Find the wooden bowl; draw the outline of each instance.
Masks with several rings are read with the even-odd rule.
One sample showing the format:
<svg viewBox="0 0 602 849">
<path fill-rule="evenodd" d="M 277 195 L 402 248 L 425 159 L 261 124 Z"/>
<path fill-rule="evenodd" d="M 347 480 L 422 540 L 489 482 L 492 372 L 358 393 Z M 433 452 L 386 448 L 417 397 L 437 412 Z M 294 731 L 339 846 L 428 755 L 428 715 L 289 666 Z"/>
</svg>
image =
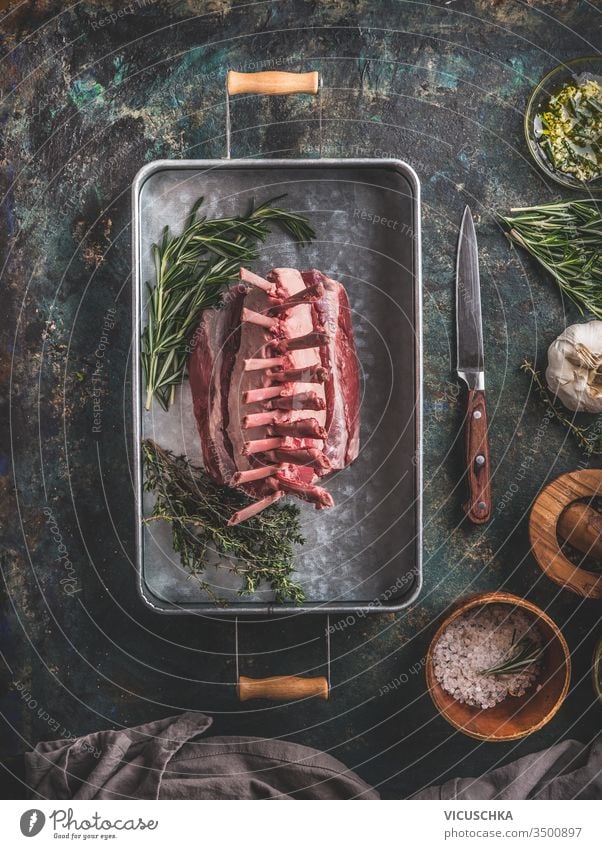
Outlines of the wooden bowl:
<svg viewBox="0 0 602 849">
<path fill-rule="evenodd" d="M 504 742 L 518 739 L 541 729 L 558 711 L 567 694 L 571 673 L 571 664 L 568 646 L 559 628 L 540 608 L 528 601 L 512 594 L 500 591 L 476 594 L 461 600 L 450 615 L 441 624 L 431 642 L 426 659 L 426 676 L 429 692 L 435 705 L 444 718 L 458 730 L 476 739 L 494 742 Z M 435 645 L 448 625 L 467 611 L 489 604 L 507 604 L 523 609 L 535 619 L 546 645 L 541 675 L 537 682 L 522 697 L 508 697 L 493 708 L 483 709 L 464 704 L 456 700 L 441 687 L 434 675 L 433 653 Z"/>
<path fill-rule="evenodd" d="M 561 550 L 557 534 L 557 523 L 564 510 L 575 501 L 595 496 L 602 496 L 602 471 L 595 469 L 582 469 L 562 475 L 542 489 L 533 506 L 529 520 L 529 533 L 532 551 L 539 566 L 546 575 L 556 583 L 583 597 L 602 600 L 602 574 L 583 569 L 570 562 Z"/>
</svg>

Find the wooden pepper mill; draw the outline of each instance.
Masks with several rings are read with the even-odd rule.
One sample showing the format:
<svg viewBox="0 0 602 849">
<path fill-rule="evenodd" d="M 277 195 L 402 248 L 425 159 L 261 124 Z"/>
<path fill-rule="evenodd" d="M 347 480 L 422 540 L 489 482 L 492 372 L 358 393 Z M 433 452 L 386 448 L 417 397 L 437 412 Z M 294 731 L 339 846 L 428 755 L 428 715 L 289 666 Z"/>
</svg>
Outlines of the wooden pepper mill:
<svg viewBox="0 0 602 849">
<path fill-rule="evenodd" d="M 562 512 L 559 518 L 557 527 L 558 533 L 562 539 L 591 559 L 602 563 L 602 514 L 589 505 L 582 502 L 574 502 Z"/>
<path fill-rule="evenodd" d="M 540 567 L 550 579 L 584 597 L 602 600 L 602 572 L 594 572 L 570 562 L 561 548 L 559 537 L 580 551 L 590 559 L 602 563 L 602 514 L 584 501 L 596 497 L 602 497 L 602 470 L 584 469 L 563 475 L 546 486 L 539 494 L 532 509 L 529 522 L 529 532 L 533 553 Z"/>
</svg>

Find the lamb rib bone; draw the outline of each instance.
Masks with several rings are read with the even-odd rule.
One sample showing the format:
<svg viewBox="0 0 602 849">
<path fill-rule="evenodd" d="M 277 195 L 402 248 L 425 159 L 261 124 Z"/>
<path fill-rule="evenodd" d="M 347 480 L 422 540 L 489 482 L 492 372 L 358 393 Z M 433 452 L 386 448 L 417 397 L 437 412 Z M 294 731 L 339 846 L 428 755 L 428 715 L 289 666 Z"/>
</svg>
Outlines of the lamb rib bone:
<svg viewBox="0 0 602 849">
<path fill-rule="evenodd" d="M 274 425 L 278 424 L 279 418 L 287 417 L 285 411 L 272 411 L 253 413 L 244 416 L 242 422 L 244 430 L 245 429 Z"/>
<path fill-rule="evenodd" d="M 241 318 L 242 322 L 251 323 L 271 330 L 278 327 L 278 318 L 267 316 L 244 307 L 242 311 L 242 316 Z"/>
<path fill-rule="evenodd" d="M 234 474 L 229 483 L 230 487 L 235 487 L 245 483 L 264 479 L 276 473 L 279 469 L 284 468 L 282 464 L 278 465 L 262 466 L 261 467 L 238 472 Z"/>
<path fill-rule="evenodd" d="M 318 363 L 307 366 L 303 366 L 298 368 L 277 370 L 271 369 L 265 373 L 269 379 L 283 383 L 293 382 L 314 383 L 324 383 L 328 377 L 328 370 Z"/>
<path fill-rule="evenodd" d="M 324 296 L 324 288 L 321 282 L 307 287 L 282 301 L 270 303 L 270 312 L 275 313 L 286 311 L 302 304 L 308 304 L 320 299 Z"/>
<path fill-rule="evenodd" d="M 275 438 L 271 437 L 269 438 L 259 439 L 248 441 L 244 443 L 243 454 L 248 455 L 256 454 L 272 450 L 283 446 L 283 440 L 281 437 Z"/>
<path fill-rule="evenodd" d="M 283 390 L 281 386 L 274 386 L 248 390 L 243 393 L 243 403 L 248 404 L 264 401 L 275 398 L 280 395 L 283 395 L 286 390 Z"/>
<path fill-rule="evenodd" d="M 334 501 L 330 493 L 322 487 L 317 486 L 313 484 L 293 480 L 278 472 L 275 476 L 278 488 L 297 496 L 302 499 L 315 504 L 316 509 L 320 509 L 334 506 Z"/>
<path fill-rule="evenodd" d="M 280 353 L 284 354 L 290 351 L 308 349 L 324 346 L 328 343 L 329 337 L 327 333 L 323 330 L 316 330 L 303 336 L 294 338 L 286 338 L 279 340 L 275 340 L 272 346 Z"/>
<path fill-rule="evenodd" d="M 314 417 L 290 421 L 282 421 L 268 424 L 268 435 L 273 436 L 289 436 L 299 438 L 310 438 L 324 440 L 328 437 L 325 430 Z"/>
<path fill-rule="evenodd" d="M 244 361 L 244 371 L 254 371 L 274 367 L 282 367 L 286 365 L 286 358 L 282 357 L 267 357 L 263 358 L 246 358 Z"/>
<path fill-rule="evenodd" d="M 272 462 L 285 463 L 290 463 L 294 465 L 311 465 L 315 470 L 323 472 L 330 469 L 330 463 L 321 450 L 313 448 L 279 448 L 265 452 L 265 456 Z"/>
<path fill-rule="evenodd" d="M 229 526 L 237 525 L 241 522 L 246 520 L 261 512 L 285 495 L 284 491 L 279 490 L 265 497 L 238 511 L 232 515 L 228 521 Z"/>
<path fill-rule="evenodd" d="M 241 267 L 239 274 L 240 280 L 264 291 L 269 295 L 275 294 L 276 288 L 275 286 L 263 278 L 247 269 Z"/>
<path fill-rule="evenodd" d="M 324 440 L 320 438 L 293 437 L 286 435 L 284 436 L 270 437 L 248 441 L 244 443 L 243 453 L 248 456 L 258 454 L 276 449 L 291 450 L 316 450 L 321 451 L 324 445 Z"/>
<path fill-rule="evenodd" d="M 270 401 L 268 405 L 270 409 L 289 410 L 299 410 L 304 409 L 316 411 L 321 411 L 326 409 L 326 404 L 324 400 L 318 396 L 316 392 L 311 390 L 297 394 L 289 394 L 287 390 L 279 393 L 279 397 L 275 397 Z"/>
</svg>

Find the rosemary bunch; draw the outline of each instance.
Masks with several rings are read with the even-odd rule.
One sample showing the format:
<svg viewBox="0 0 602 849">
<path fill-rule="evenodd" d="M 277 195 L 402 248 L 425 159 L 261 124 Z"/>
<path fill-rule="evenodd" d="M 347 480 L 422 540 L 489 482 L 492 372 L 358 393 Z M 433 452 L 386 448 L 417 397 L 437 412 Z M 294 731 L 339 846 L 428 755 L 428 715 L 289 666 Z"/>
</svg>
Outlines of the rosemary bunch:
<svg viewBox="0 0 602 849">
<path fill-rule="evenodd" d="M 564 408 L 555 402 L 554 397 L 545 384 L 540 375 L 531 362 L 525 360 L 521 365 L 521 370 L 530 375 L 540 398 L 553 416 L 558 422 L 565 426 L 577 441 L 579 445 L 589 456 L 602 454 L 602 428 L 597 422 L 587 426 L 580 426 L 564 412 Z"/>
<path fill-rule="evenodd" d="M 275 504 L 239 525 L 227 526 L 231 514 L 250 503 L 251 499 L 237 490 L 217 484 L 201 469 L 194 466 L 183 456 L 177 457 L 151 440 L 144 440 L 142 446 L 145 468 L 145 491 L 155 492 L 156 499 L 151 516 L 145 522 L 163 519 L 171 525 L 173 549 L 180 554 L 183 567 L 197 578 L 204 589 L 215 598 L 208 583 L 203 577 L 210 556 L 217 554 L 225 558 L 218 564 L 230 569 L 241 578 L 240 595 L 247 595 L 256 591 L 263 581 L 270 585 L 277 601 L 289 600 L 299 604 L 305 599 L 302 587 L 292 580 L 294 545 L 305 542 L 300 534 L 299 511 L 296 506 Z"/>
<path fill-rule="evenodd" d="M 279 225 L 296 240 L 303 243 L 312 239 L 315 234 L 306 218 L 274 205 L 281 198 L 275 198 L 249 210 L 244 216 L 211 220 L 197 214 L 204 198 L 200 198 L 194 205 L 179 236 L 171 236 L 168 225 L 164 228 L 161 241 L 153 246 L 155 284 L 146 283 L 149 295 L 146 327 L 143 332 L 141 357 L 147 392 L 145 407 L 149 410 L 154 396 L 166 412 L 173 401 L 176 386 L 183 380 L 192 339 L 203 309 L 219 306 L 224 288 L 237 280 L 240 264 L 248 264 L 258 258 L 257 244 L 268 238 L 270 224 Z"/>
<path fill-rule="evenodd" d="M 602 208 L 596 200 L 570 200 L 526 208 L 511 209 L 513 216 L 500 218 L 508 228 L 508 237 L 527 250 L 548 271 L 552 274 L 563 294 L 575 304 L 581 313 L 590 312 L 598 319 L 602 319 Z"/>
<path fill-rule="evenodd" d="M 543 647 L 539 645 L 530 637 L 525 636 L 515 642 L 514 637 L 507 656 L 497 664 L 489 668 L 479 672 L 480 675 L 496 675 L 509 674 L 532 664 L 539 660 L 543 653 Z"/>
</svg>

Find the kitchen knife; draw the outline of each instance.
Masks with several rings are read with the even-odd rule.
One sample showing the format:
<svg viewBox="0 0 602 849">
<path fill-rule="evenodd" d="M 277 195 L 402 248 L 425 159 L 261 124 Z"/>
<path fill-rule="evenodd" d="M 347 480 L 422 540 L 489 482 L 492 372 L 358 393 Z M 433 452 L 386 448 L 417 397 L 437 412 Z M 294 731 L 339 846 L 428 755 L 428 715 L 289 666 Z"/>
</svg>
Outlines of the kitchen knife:
<svg viewBox="0 0 602 849">
<path fill-rule="evenodd" d="M 471 211 L 466 205 L 461 223 L 458 247 L 456 277 L 457 374 L 469 387 L 465 429 L 465 444 L 469 497 L 463 508 L 469 519 L 476 524 L 487 522 L 491 517 L 491 492 L 488 429 L 485 396 L 483 339 L 477 241 Z"/>
</svg>

